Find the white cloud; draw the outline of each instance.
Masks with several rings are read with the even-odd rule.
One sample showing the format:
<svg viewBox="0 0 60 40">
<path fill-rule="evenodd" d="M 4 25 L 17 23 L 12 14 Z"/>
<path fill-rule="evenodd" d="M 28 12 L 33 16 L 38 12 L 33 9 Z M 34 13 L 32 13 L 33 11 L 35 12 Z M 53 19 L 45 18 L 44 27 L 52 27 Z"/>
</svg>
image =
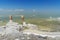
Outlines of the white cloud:
<svg viewBox="0 0 60 40">
<path fill-rule="evenodd" d="M 33 9 L 33 13 L 34 12 L 37 10 Z"/>
<path fill-rule="evenodd" d="M 21 12 L 25 10 L 23 9 L 16 9 L 13 11 L 21 11 Z"/>
<path fill-rule="evenodd" d="M 0 11 L 5 12 L 17 12 L 15 11 L 23 12 L 25 10 L 23 9 L 0 9 Z"/>
<path fill-rule="evenodd" d="M 0 11 L 3 11 L 3 9 L 0 9 Z"/>
</svg>

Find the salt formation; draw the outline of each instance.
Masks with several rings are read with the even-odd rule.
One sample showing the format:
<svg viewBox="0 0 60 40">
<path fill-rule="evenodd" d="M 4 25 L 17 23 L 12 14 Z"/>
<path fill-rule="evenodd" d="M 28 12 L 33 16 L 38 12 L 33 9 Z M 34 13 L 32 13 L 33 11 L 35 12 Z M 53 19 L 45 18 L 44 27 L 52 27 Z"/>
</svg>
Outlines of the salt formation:
<svg viewBox="0 0 60 40">
<path fill-rule="evenodd" d="M 0 27 L 0 40 L 30 40 L 30 37 L 26 34 L 23 33 L 23 28 L 27 26 L 31 26 L 28 24 L 27 25 L 25 21 L 24 23 L 24 18 L 22 16 L 22 22 L 23 24 L 22 25 L 15 22 L 13 22 L 12 17 L 11 15 L 10 18 L 10 19 L 8 23 L 4 26 Z"/>
<path fill-rule="evenodd" d="M 10 16 L 10 20 L 6 25 L 6 27 L 10 29 L 10 28 L 13 29 L 20 31 L 18 30 L 22 29 L 23 26 L 17 23 L 12 21 L 12 16 Z"/>
<path fill-rule="evenodd" d="M 21 15 L 22 23 L 23 26 L 27 26 L 26 22 L 24 21 L 24 17 L 25 16 Z"/>
<path fill-rule="evenodd" d="M 23 15 L 21 16 L 22 22 L 24 27 L 28 27 L 30 29 L 38 29 L 37 26 L 37 25 L 32 24 L 28 23 L 28 25 L 24 20 L 24 16 Z"/>
<path fill-rule="evenodd" d="M 27 26 L 28 28 L 32 29 L 36 29 L 37 26 L 33 24 L 26 24 L 26 22 L 24 22 L 24 17 L 22 17 L 23 24 L 21 25 L 17 23 L 12 21 L 12 16 L 10 16 L 10 21 L 4 26 L 0 27 L 0 40 L 60 40 L 59 38 L 55 39 L 55 38 L 59 36 L 60 38 L 60 35 L 56 36 L 58 35 L 55 36 L 55 33 L 50 33 L 46 32 L 48 33 L 42 32 L 42 35 L 41 33 L 39 34 L 33 33 L 35 32 L 31 33 L 29 30 L 29 32 L 25 32 L 24 33 L 23 28 Z"/>
<path fill-rule="evenodd" d="M 20 34 L 22 34 L 22 32 L 20 33 L 19 31 L 21 31 L 23 27 L 23 26 L 17 23 L 12 21 L 12 16 L 10 16 L 10 21 L 4 26 L 0 27 L 0 35 L 3 36 L 1 39 L 0 37 L 0 40 L 3 40 L 3 38 L 6 40 L 9 40 L 10 37 L 12 39 L 10 40 L 16 39 L 14 38 L 19 37 Z M 7 38 L 7 39 L 5 38 L 6 36 Z"/>
<path fill-rule="evenodd" d="M 38 29 L 37 26 L 38 25 L 31 24 L 27 24 L 27 27 L 31 29 Z"/>
</svg>

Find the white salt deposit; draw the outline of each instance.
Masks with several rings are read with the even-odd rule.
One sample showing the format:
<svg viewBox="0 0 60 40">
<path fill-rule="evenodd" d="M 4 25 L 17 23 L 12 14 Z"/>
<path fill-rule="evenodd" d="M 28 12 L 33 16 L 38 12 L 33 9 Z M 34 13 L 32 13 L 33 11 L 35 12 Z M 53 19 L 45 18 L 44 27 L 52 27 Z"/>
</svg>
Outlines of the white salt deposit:
<svg viewBox="0 0 60 40">
<path fill-rule="evenodd" d="M 16 39 L 14 40 L 18 40 L 20 39 Z"/>
<path fill-rule="evenodd" d="M 23 26 L 28 27 L 30 29 L 37 29 L 37 25 L 32 24 L 28 23 L 28 24 L 25 22 L 23 22 Z"/>
<path fill-rule="evenodd" d="M 23 22 L 23 26 L 27 26 L 26 22 Z"/>
<path fill-rule="evenodd" d="M 23 26 L 28 26 L 29 28 L 36 29 L 37 26 L 33 24 L 27 24 L 24 22 L 23 25 L 16 23 L 16 22 L 14 22 L 11 20 L 5 26 L 0 27 L 0 36 L 1 37 L 0 40 L 24 40 L 26 39 L 29 40 L 32 39 L 32 37 L 30 38 L 30 37 L 27 37 L 27 35 L 31 35 L 32 36 L 31 34 L 40 36 L 44 38 L 44 37 L 51 37 L 51 38 L 56 38 L 57 36 L 52 33 L 48 33 L 48 34 L 36 34 L 36 33 L 31 33 L 31 32 L 23 32 L 22 30 L 23 30 Z M 24 34 L 28 34 L 24 36 Z M 37 40 L 40 40 L 40 39 L 37 39 Z M 33 37 L 35 37 L 34 35 Z M 20 31 L 21 30 L 21 31 Z M 2 37 L 1 36 L 2 36 Z M 60 36 L 59 37 L 60 37 Z"/>
<path fill-rule="evenodd" d="M 0 33 L 1 35 L 8 34 L 13 34 L 17 33 L 18 35 L 20 28 L 21 30 L 23 26 L 18 24 L 19 23 L 14 22 L 11 20 L 5 25 L 7 26 L 4 26 L 0 27 Z"/>
<path fill-rule="evenodd" d="M 18 23 L 14 22 L 11 20 L 5 25 L 10 26 L 18 25 Z"/>
<path fill-rule="evenodd" d="M 13 29 L 18 30 L 23 28 L 23 26 L 15 22 L 13 22 L 10 20 L 6 25 L 8 30 L 9 27 L 9 29 Z"/>
<path fill-rule="evenodd" d="M 31 29 L 37 29 L 37 25 L 31 24 L 27 24 L 27 27 Z"/>
</svg>

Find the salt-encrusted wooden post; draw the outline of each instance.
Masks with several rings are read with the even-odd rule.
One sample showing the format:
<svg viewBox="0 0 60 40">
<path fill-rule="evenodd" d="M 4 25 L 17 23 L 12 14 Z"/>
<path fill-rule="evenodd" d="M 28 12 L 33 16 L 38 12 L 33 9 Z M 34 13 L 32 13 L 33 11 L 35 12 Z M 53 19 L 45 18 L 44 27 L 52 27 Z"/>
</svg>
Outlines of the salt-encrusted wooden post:
<svg viewBox="0 0 60 40">
<path fill-rule="evenodd" d="M 12 16 L 10 16 L 10 20 L 12 20 Z"/>
<path fill-rule="evenodd" d="M 10 22 L 12 22 L 12 18 L 13 19 L 11 15 L 8 17 L 10 18 Z"/>
<path fill-rule="evenodd" d="M 21 16 L 22 22 L 23 24 L 24 21 L 24 16 L 23 15 Z"/>
</svg>

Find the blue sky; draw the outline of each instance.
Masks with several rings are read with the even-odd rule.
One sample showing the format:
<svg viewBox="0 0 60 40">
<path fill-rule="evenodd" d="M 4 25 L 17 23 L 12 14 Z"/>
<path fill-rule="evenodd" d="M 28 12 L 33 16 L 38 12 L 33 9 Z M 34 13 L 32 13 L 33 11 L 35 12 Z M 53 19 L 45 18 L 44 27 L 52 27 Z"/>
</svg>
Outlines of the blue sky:
<svg viewBox="0 0 60 40">
<path fill-rule="evenodd" d="M 28 10 L 32 11 L 31 10 L 35 11 L 33 10 L 39 11 L 43 11 L 54 12 L 52 11 L 57 12 L 55 11 L 60 12 L 60 1 L 58 0 L 0 0 L 0 11 L 3 10 L 16 10 L 17 8 L 18 12 L 20 10 L 21 11 Z"/>
</svg>

